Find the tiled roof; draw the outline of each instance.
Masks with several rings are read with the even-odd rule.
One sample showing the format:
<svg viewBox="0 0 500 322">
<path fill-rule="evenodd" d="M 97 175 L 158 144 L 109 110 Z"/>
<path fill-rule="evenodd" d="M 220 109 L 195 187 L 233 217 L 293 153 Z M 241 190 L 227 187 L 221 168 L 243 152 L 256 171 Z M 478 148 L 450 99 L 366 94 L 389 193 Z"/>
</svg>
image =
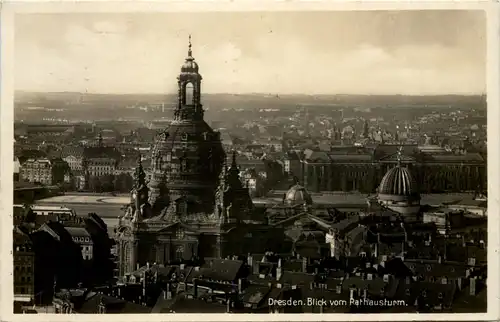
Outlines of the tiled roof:
<svg viewBox="0 0 500 322">
<path fill-rule="evenodd" d="M 454 263 L 447 263 L 449 262 L 440 263 L 433 261 L 425 261 L 417 260 L 413 261 L 405 260 L 405 265 L 412 271 L 414 275 L 419 275 L 437 278 L 465 278 L 466 276 L 467 266 Z"/>
<path fill-rule="evenodd" d="M 243 265 L 243 261 L 236 260 L 218 259 L 208 260 L 200 269 L 203 276 L 214 280 L 235 281 L 237 278 Z"/>
<path fill-rule="evenodd" d="M 106 309 L 106 313 L 150 313 L 152 308 L 123 300 L 113 297 L 98 293 L 94 293 L 87 296 L 85 300 L 80 307 L 75 308 L 76 313 L 99 313 L 98 308 L 101 303 L 105 305 Z"/>
<path fill-rule="evenodd" d="M 66 229 L 72 237 L 90 237 L 90 235 L 86 228 L 80 227 L 65 227 Z"/>
<path fill-rule="evenodd" d="M 284 285 L 292 286 L 294 285 L 304 287 L 309 287 L 311 282 L 313 284 L 315 280 L 315 276 L 313 274 L 309 274 L 300 272 L 283 272 L 281 277 L 278 282 Z"/>
</svg>

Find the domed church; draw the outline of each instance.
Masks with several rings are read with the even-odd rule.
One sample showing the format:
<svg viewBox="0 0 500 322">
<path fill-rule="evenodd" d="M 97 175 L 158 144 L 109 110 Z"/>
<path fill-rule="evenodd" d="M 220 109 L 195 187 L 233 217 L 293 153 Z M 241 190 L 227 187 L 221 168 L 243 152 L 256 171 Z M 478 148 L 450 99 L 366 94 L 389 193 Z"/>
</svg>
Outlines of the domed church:
<svg viewBox="0 0 500 322">
<path fill-rule="evenodd" d="M 410 170 L 406 167 L 402 166 L 401 161 L 402 147 L 398 151 L 398 161 L 397 165 L 386 173 L 382 179 L 378 190 L 377 199 L 380 204 L 401 215 L 407 220 L 417 219 L 416 218 L 420 210 L 420 194 L 418 190 L 418 185 Z"/>
<path fill-rule="evenodd" d="M 239 177 L 239 170 L 234 156 L 229 168 L 226 164 L 226 155 L 221 144 L 220 133 L 212 129 L 204 120 L 204 112 L 201 101 L 201 85 L 202 77 L 199 73 L 199 67 L 193 56 L 190 36 L 188 54 L 177 79 L 178 89 L 178 100 L 172 124 L 157 136 L 152 153 L 152 173 L 150 183 L 146 182 L 144 171 L 140 162 L 136 168 L 134 188 L 131 193 L 131 200 L 116 229 L 119 254 L 119 271 L 120 277 L 135 270 L 137 266 L 155 262 L 162 263 L 178 260 L 187 260 L 209 257 L 218 258 L 258 251 L 252 248 L 265 248 L 266 244 L 279 244 L 279 241 L 269 241 L 265 236 L 272 235 L 272 231 L 267 229 L 263 219 L 253 211 L 253 204 L 247 187 L 243 186 Z M 250 243 L 244 242 L 246 237 Z"/>
</svg>

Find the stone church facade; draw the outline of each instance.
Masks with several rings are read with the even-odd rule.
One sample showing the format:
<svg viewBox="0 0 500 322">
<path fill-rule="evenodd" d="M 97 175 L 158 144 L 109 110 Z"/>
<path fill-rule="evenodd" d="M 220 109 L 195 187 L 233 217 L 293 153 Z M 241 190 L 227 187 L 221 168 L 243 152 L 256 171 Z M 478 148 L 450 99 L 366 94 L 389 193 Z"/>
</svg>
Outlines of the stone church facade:
<svg viewBox="0 0 500 322">
<path fill-rule="evenodd" d="M 221 143 L 220 133 L 212 129 L 204 120 L 204 112 L 201 102 L 201 85 L 202 77 L 199 73 L 199 68 L 193 57 L 190 43 L 187 57 L 178 77 L 178 102 L 173 123 L 158 135 L 152 152 L 153 170 L 150 182 L 146 182 L 146 176 L 140 160 L 135 172 L 135 182 L 130 202 L 116 229 L 119 254 L 119 272 L 120 276 L 133 271 L 140 265 L 157 262 L 161 263 L 210 257 L 218 258 L 236 255 L 273 250 L 281 244 L 279 229 L 269 229 L 263 216 L 254 211 L 248 188 L 243 186 L 239 177 L 239 171 L 234 154 L 230 166 L 226 162 L 227 158 Z"/>
</svg>

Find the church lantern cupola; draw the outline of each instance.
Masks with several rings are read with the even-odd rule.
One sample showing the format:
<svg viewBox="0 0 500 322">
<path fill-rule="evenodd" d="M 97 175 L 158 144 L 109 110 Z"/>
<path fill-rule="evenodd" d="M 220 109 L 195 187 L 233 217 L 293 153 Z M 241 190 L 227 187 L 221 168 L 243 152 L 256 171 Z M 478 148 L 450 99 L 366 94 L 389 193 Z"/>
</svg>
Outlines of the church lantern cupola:
<svg viewBox="0 0 500 322">
<path fill-rule="evenodd" d="M 199 73 L 199 67 L 192 54 L 192 49 L 191 36 L 189 36 L 189 41 L 188 54 L 181 68 L 181 72 L 178 78 L 178 104 L 175 113 L 175 121 L 187 121 L 202 120 L 204 113 L 200 98 L 202 77 Z"/>
</svg>

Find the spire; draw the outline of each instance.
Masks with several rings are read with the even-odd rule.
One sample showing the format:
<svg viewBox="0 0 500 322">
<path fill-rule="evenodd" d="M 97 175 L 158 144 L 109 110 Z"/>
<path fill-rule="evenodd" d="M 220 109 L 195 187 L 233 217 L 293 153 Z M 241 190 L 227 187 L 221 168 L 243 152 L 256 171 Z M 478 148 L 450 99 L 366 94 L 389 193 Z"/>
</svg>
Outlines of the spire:
<svg viewBox="0 0 500 322">
<path fill-rule="evenodd" d="M 234 150 L 233 149 L 232 158 L 231 168 L 237 168 L 236 155 L 236 151 Z"/>
<path fill-rule="evenodd" d="M 400 167 L 401 165 L 402 154 L 403 148 L 401 145 L 398 149 L 397 156 L 397 166 Z"/>
<path fill-rule="evenodd" d="M 227 175 L 227 181 L 229 185 L 233 188 L 241 188 L 242 184 L 240 178 L 238 166 L 236 160 L 236 151 L 233 150 L 231 167 L 230 167 L 228 172 Z"/>
<path fill-rule="evenodd" d="M 146 174 L 143 168 L 142 164 L 142 160 L 141 155 L 139 155 L 138 160 L 138 164 L 135 170 L 134 177 L 135 184 L 135 189 L 138 189 L 142 187 L 147 185 L 146 182 Z"/>
<path fill-rule="evenodd" d="M 191 37 L 191 33 L 189 36 L 188 54 L 188 57 L 192 57 L 192 48 Z"/>
<path fill-rule="evenodd" d="M 98 146 L 101 147 L 103 146 L 103 140 L 102 133 L 101 130 L 98 134 Z"/>
</svg>

